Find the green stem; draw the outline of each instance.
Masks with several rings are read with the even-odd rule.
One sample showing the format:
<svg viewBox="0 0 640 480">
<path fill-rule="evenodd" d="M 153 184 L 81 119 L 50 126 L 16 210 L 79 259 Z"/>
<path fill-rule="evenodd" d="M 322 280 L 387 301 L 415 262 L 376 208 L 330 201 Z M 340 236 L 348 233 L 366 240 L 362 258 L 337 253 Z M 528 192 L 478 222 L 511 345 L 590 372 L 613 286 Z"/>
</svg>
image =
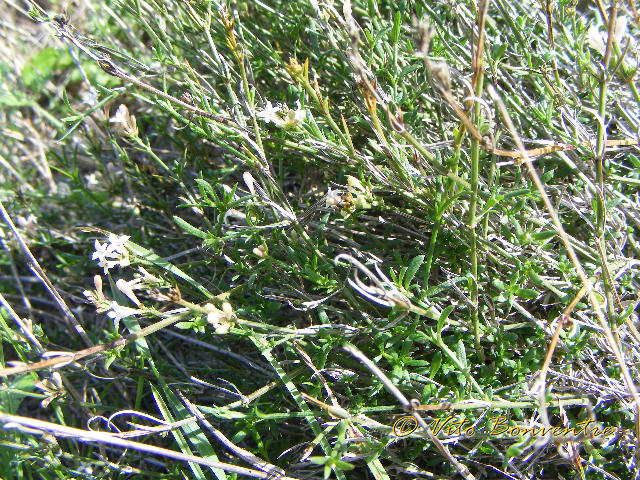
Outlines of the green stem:
<svg viewBox="0 0 640 480">
<path fill-rule="evenodd" d="M 480 333 L 478 307 L 478 260 L 476 216 L 477 212 L 479 180 L 479 172 L 480 142 L 474 137 L 471 142 L 471 187 L 472 193 L 469 210 L 469 220 L 468 220 L 471 236 L 471 273 L 472 277 L 471 294 L 471 301 L 473 304 L 471 311 L 471 322 L 473 326 L 475 347 L 482 360 L 484 357 L 480 340 Z M 480 98 L 483 88 L 483 75 L 480 71 L 476 85 L 476 96 Z M 474 117 L 474 121 L 479 124 L 480 120 L 481 111 L 479 102 L 475 102 L 473 111 Z"/>
<path fill-rule="evenodd" d="M 327 106 L 324 101 L 320 98 L 315 90 L 308 80 L 306 78 L 301 81 L 306 91 L 313 99 L 315 104 L 322 112 L 325 118 L 332 129 L 336 133 L 340 139 L 343 145 L 346 145 L 351 152 L 350 143 L 346 138 L 345 135 L 340 128 L 333 119 L 329 111 Z"/>
<path fill-rule="evenodd" d="M 432 266 L 434 253 L 440 226 L 441 224 L 441 215 L 438 215 L 434 224 L 430 240 L 427 254 L 423 287 L 425 291 L 428 287 L 428 283 Z"/>
</svg>

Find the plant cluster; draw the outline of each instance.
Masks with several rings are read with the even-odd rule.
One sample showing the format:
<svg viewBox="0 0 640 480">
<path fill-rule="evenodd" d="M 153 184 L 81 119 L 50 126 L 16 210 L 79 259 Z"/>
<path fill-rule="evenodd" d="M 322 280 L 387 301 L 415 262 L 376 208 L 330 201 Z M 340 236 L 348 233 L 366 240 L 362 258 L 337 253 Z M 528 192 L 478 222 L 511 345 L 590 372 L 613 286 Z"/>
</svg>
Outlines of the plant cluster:
<svg viewBox="0 0 640 480">
<path fill-rule="evenodd" d="M 637 87 L 640 29 L 633 0 L 579 5 L 573 1 L 265 0 L 93 0 L 73 3 L 63 15 L 30 1 L 28 11 L 13 5 L 12 27 L 0 65 L 0 147 L 2 274 L 0 278 L 0 477 L 5 478 L 368 478 L 638 478 L 640 430 L 638 299 L 640 94 Z M 418 428 L 404 436 L 393 423 L 411 414 Z M 482 427 L 498 416 L 508 434 L 493 435 Z"/>
</svg>

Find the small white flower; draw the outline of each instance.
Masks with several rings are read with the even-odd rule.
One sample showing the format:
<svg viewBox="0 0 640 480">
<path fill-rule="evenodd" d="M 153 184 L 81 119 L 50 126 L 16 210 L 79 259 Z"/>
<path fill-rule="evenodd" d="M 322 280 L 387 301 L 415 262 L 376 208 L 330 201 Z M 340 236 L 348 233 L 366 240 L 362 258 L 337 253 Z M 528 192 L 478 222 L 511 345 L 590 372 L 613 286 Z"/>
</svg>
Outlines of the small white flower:
<svg viewBox="0 0 640 480">
<path fill-rule="evenodd" d="M 108 240 L 110 244 L 109 247 L 110 251 L 118 254 L 123 255 L 127 254 L 128 252 L 124 244 L 129 240 L 130 236 L 124 235 L 119 236 L 109 232 L 108 236 Z"/>
<path fill-rule="evenodd" d="M 84 92 L 81 97 L 83 105 L 84 104 L 86 104 L 91 107 L 95 106 L 98 101 L 99 97 L 96 91 L 92 89 Z"/>
<path fill-rule="evenodd" d="M 615 21 L 614 30 L 614 42 L 620 45 L 623 39 L 627 32 L 628 20 L 626 16 L 618 16 Z"/>
<path fill-rule="evenodd" d="M 235 315 L 233 311 L 233 309 L 230 303 L 225 301 L 222 305 L 222 310 L 224 314 L 224 318 L 228 321 L 230 321 Z"/>
<path fill-rule="evenodd" d="M 32 234 L 37 233 L 37 218 L 33 214 L 29 214 L 26 218 L 20 215 L 17 218 L 17 224 L 26 231 Z"/>
<path fill-rule="evenodd" d="M 110 124 L 111 123 L 120 124 L 124 125 L 128 118 L 129 114 L 127 107 L 123 104 L 121 104 L 116 111 L 115 115 L 109 119 Z"/>
<path fill-rule="evenodd" d="M 83 293 L 83 294 L 90 303 L 94 304 L 94 305 L 98 303 L 96 295 L 92 291 L 88 290 L 84 290 Z"/>
<path fill-rule="evenodd" d="M 138 131 L 135 116 L 131 115 L 130 114 L 127 107 L 122 103 L 118 108 L 115 115 L 109 119 L 109 123 L 113 124 L 115 131 L 119 134 L 134 137 L 138 135 Z"/>
<path fill-rule="evenodd" d="M 144 267 L 138 267 L 138 271 L 142 274 L 141 281 L 148 284 L 161 283 L 161 280 L 148 272 Z"/>
<path fill-rule="evenodd" d="M 80 470 L 87 475 L 92 475 L 93 471 L 93 469 L 92 465 L 88 463 L 80 462 Z"/>
<path fill-rule="evenodd" d="M 67 183 L 60 181 L 58 182 L 57 183 L 57 189 L 58 189 L 57 193 L 61 196 L 66 197 L 72 194 L 71 189 Z"/>
<path fill-rule="evenodd" d="M 210 304 L 209 304 L 204 308 L 208 307 L 207 321 L 215 330 L 216 334 L 224 334 L 228 333 L 232 325 L 230 314 L 227 312 L 221 311 Z"/>
<path fill-rule="evenodd" d="M 265 123 L 271 122 L 275 124 L 281 123 L 282 121 L 278 115 L 275 115 L 281 110 L 281 106 L 273 106 L 271 102 L 267 101 L 265 108 L 256 114 L 259 118 L 263 119 Z"/>
<path fill-rule="evenodd" d="M 104 268 L 104 273 L 107 274 L 109 270 L 110 269 L 116 266 L 119 262 L 116 260 L 108 260 L 105 258 L 101 258 L 98 263 L 98 266 Z"/>
<path fill-rule="evenodd" d="M 112 268 L 117 265 L 124 267 L 130 265 L 128 251 L 125 246 L 130 236 L 123 235 L 119 236 L 109 232 L 108 237 L 108 243 L 102 244 L 96 239 L 94 244 L 95 250 L 91 258 L 98 261 L 98 266 L 104 268 L 105 275 Z"/>
<path fill-rule="evenodd" d="M 341 204 L 342 200 L 342 196 L 341 195 L 338 191 L 334 190 L 333 190 L 329 187 L 327 192 L 325 201 L 326 207 L 335 207 Z"/>
<path fill-rule="evenodd" d="M 123 257 L 119 259 L 118 263 L 120 266 L 121 267 L 126 267 L 130 265 L 130 260 L 128 256 L 123 256 Z"/>
<path fill-rule="evenodd" d="M 87 187 L 91 190 L 96 190 L 99 185 L 100 185 L 101 181 L 100 176 L 101 176 L 99 172 L 93 172 L 93 173 L 86 175 L 85 176 L 85 180 Z"/>
<path fill-rule="evenodd" d="M 301 105 L 299 100 L 297 100 L 296 103 L 296 109 L 293 116 L 294 120 L 295 120 L 299 122 L 306 120 L 307 112 L 306 110 L 301 108 Z"/>
<path fill-rule="evenodd" d="M 108 317 L 114 320 L 114 325 L 117 329 L 118 324 L 122 319 L 142 313 L 140 310 L 132 308 L 119 305 L 117 302 L 113 301 L 111 303 L 111 310 L 107 314 Z"/>
<path fill-rule="evenodd" d="M 365 188 L 362 184 L 357 178 L 350 175 L 347 176 L 347 181 L 348 185 L 350 188 L 350 190 L 353 189 L 353 193 L 365 192 Z"/>
<path fill-rule="evenodd" d="M 17 216 L 17 221 L 19 225 L 20 226 L 24 228 L 29 228 L 31 224 L 33 224 L 37 223 L 37 219 L 33 214 L 29 214 L 26 218 L 22 216 Z"/>
<path fill-rule="evenodd" d="M 142 305 L 140 301 L 137 298 L 133 290 L 141 288 L 140 284 L 143 280 L 141 278 L 137 278 L 129 281 L 122 279 L 117 279 L 116 284 L 117 288 L 131 300 L 135 304 L 139 307 Z"/>
<path fill-rule="evenodd" d="M 264 246 L 259 246 L 254 248 L 253 249 L 252 251 L 254 255 L 255 255 L 262 259 L 263 259 L 267 257 L 267 252 Z"/>
<path fill-rule="evenodd" d="M 108 243 L 102 244 L 96 239 L 94 243 L 95 251 L 92 256 L 92 259 L 95 260 L 97 259 L 101 261 L 105 259 L 107 257 L 106 256 L 110 255 L 109 247 Z"/>
<path fill-rule="evenodd" d="M 307 116 L 307 111 L 301 108 L 299 100 L 296 103 L 297 109 L 293 110 L 286 107 L 282 118 L 277 117 L 274 122 L 278 128 L 283 128 L 289 130 L 294 129 L 300 124 L 298 123 L 305 121 Z"/>
</svg>

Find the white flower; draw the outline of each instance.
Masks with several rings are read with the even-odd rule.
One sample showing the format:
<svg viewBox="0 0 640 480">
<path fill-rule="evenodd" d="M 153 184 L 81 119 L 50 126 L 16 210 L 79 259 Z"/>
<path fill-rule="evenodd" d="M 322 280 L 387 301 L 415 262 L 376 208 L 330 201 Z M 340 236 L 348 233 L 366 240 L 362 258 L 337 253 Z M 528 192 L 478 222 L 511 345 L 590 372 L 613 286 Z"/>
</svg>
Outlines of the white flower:
<svg viewBox="0 0 640 480">
<path fill-rule="evenodd" d="M 305 121 L 307 116 L 307 111 L 301 108 L 299 99 L 296 103 L 297 109 L 293 110 L 285 106 L 285 111 L 283 117 L 284 118 L 276 117 L 273 123 L 275 123 L 277 127 L 287 129 L 295 129 L 299 123 Z"/>
<path fill-rule="evenodd" d="M 99 304 L 96 296 L 93 291 L 88 290 L 84 290 L 83 293 L 84 297 L 85 296 L 89 302 L 95 305 Z"/>
<path fill-rule="evenodd" d="M 85 176 L 85 180 L 87 187 L 91 190 L 96 190 L 98 186 L 99 186 L 101 182 L 100 180 L 101 175 L 100 172 L 93 172 L 93 173 L 86 175 Z"/>
<path fill-rule="evenodd" d="M 29 214 L 28 217 L 18 216 L 17 218 L 18 225 L 24 228 L 28 228 L 33 224 L 37 223 L 37 218 L 33 214 Z"/>
<path fill-rule="evenodd" d="M 608 35 L 607 31 L 601 32 L 599 26 L 591 26 L 587 34 L 587 42 L 589 46 L 597 51 L 602 55 L 605 53 Z M 616 18 L 613 33 L 613 43 L 620 45 L 627 31 L 627 25 L 628 21 L 626 16 L 620 16 Z"/>
<path fill-rule="evenodd" d="M 121 104 L 116 111 L 116 114 L 112 117 L 109 120 L 110 123 L 114 123 L 118 124 L 119 123 L 124 125 L 127 120 L 128 114 L 129 116 L 128 108 L 123 104 Z"/>
<path fill-rule="evenodd" d="M 113 301 L 111 303 L 111 310 L 107 314 L 108 317 L 114 320 L 114 326 L 117 328 L 119 321 L 125 318 L 143 313 L 140 310 L 132 308 L 119 305 L 117 302 Z"/>
<path fill-rule="evenodd" d="M 326 207 L 335 207 L 341 204 L 342 200 L 342 197 L 339 191 L 333 190 L 329 187 L 326 196 L 325 201 Z"/>
<path fill-rule="evenodd" d="M 109 247 L 108 243 L 102 244 L 96 239 L 94 243 L 95 251 L 92 256 L 92 259 L 95 260 L 97 259 L 101 261 L 105 259 L 107 257 L 106 256 L 110 255 Z"/>
<path fill-rule="evenodd" d="M 87 105 L 91 107 L 95 106 L 98 101 L 99 97 L 97 92 L 95 90 L 91 89 L 86 91 L 81 95 L 82 103 Z"/>
<path fill-rule="evenodd" d="M 281 110 L 281 106 L 273 106 L 271 102 L 267 101 L 265 108 L 256 114 L 259 118 L 263 119 L 265 123 L 271 122 L 275 124 L 278 124 L 282 122 L 281 118 L 275 114 Z"/>
<path fill-rule="evenodd" d="M 98 261 L 98 266 L 104 268 L 104 273 L 107 274 L 109 270 L 110 269 L 116 266 L 119 262 L 120 261 L 114 260 L 108 260 L 105 258 L 101 258 L 99 262 Z"/>
<path fill-rule="evenodd" d="M 122 103 L 118 108 L 115 115 L 109 119 L 109 123 L 113 123 L 115 131 L 119 134 L 126 135 L 134 137 L 138 135 L 138 131 L 135 116 L 131 115 L 130 114 L 127 107 Z"/>
<path fill-rule="evenodd" d="M 117 265 L 124 267 L 128 266 L 130 262 L 125 244 L 131 236 L 123 235 L 119 236 L 109 232 L 108 237 L 108 243 L 102 244 L 96 239 L 94 245 L 95 247 L 95 251 L 92 256 L 92 260 L 98 260 L 98 266 L 104 268 L 105 275 L 112 268 Z"/>
<path fill-rule="evenodd" d="M 252 251 L 254 255 L 255 255 L 262 259 L 263 259 L 267 257 L 267 252 L 264 246 L 259 246 L 254 248 L 253 249 Z"/>
<path fill-rule="evenodd" d="M 306 110 L 302 109 L 301 106 L 299 99 L 296 102 L 296 109 L 293 116 L 294 120 L 301 122 L 305 120 L 307 114 Z"/>
<path fill-rule="evenodd" d="M 57 183 L 57 193 L 61 196 L 66 197 L 72 194 L 71 189 L 67 183 L 60 181 L 58 182 Z"/>
<path fill-rule="evenodd" d="M 108 239 L 110 244 L 109 247 L 110 251 L 118 254 L 123 255 L 127 254 L 128 252 L 124 244 L 129 240 L 130 236 L 124 235 L 119 236 L 112 233 L 108 233 Z"/>
<path fill-rule="evenodd" d="M 214 327 L 216 334 L 224 334 L 228 333 L 232 325 L 233 312 L 230 303 L 226 308 L 223 303 L 223 311 L 221 311 L 212 305 L 208 303 L 205 307 L 208 311 L 207 318 L 207 322 Z"/>
<path fill-rule="evenodd" d="M 353 193 L 365 192 L 365 188 L 362 184 L 357 178 L 350 175 L 347 175 L 347 181 L 349 188 L 350 186 L 349 190 L 353 190 L 352 194 Z"/>
<path fill-rule="evenodd" d="M 138 267 L 138 271 L 142 274 L 141 281 L 148 284 L 161 283 L 161 280 L 157 277 L 151 274 L 142 267 Z"/>
<path fill-rule="evenodd" d="M 117 279 L 116 284 L 117 288 L 131 300 L 135 304 L 139 307 L 142 305 L 140 301 L 137 298 L 133 290 L 141 288 L 140 284 L 143 280 L 141 278 L 137 278 L 129 281 L 128 282 L 123 279 Z"/>
<path fill-rule="evenodd" d="M 17 224 L 26 231 L 32 234 L 37 233 L 37 218 L 33 214 L 29 214 L 26 218 L 20 215 L 17 218 Z"/>
</svg>

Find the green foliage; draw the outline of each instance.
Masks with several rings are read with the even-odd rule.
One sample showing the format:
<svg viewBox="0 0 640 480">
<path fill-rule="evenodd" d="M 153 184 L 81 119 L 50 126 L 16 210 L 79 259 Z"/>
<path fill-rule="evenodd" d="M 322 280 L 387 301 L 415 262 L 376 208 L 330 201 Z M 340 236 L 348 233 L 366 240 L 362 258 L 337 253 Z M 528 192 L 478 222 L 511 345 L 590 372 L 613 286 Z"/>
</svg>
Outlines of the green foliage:
<svg viewBox="0 0 640 480">
<path fill-rule="evenodd" d="M 527 168 L 516 157 L 516 142 L 487 86 L 495 87 L 528 151 L 553 146 L 533 163 L 610 324 L 634 379 L 639 377 L 632 347 L 637 344 L 637 193 L 640 163 L 630 144 L 612 146 L 605 141 L 635 138 L 640 100 L 624 42 L 613 42 L 606 78 L 597 36 L 606 32 L 598 9 L 582 12 L 570 1 L 551 2 L 552 47 L 544 2 L 489 2 L 481 80 L 472 80 L 479 2 L 423 2 L 368 0 L 345 2 L 273 0 L 254 2 L 91 0 L 85 10 L 70 11 L 69 23 L 33 6 L 29 18 L 9 44 L 17 60 L 0 62 L 2 204 L 49 280 L 43 282 L 5 222 L 2 226 L 0 340 L 0 369 L 60 357 L 57 367 L 0 377 L 0 411 L 84 429 L 133 432 L 132 440 L 172 450 L 181 458 L 168 458 L 14 429 L 0 429 L 0 478 L 240 478 L 237 474 L 186 459 L 186 454 L 273 474 L 279 469 L 294 478 L 453 478 L 456 458 L 478 478 L 490 470 L 527 478 L 629 477 L 633 446 L 633 415 L 619 385 L 627 385 L 568 251 Z M 552 426 L 572 426 L 593 414 L 601 424 L 622 427 L 618 443 L 580 438 L 577 458 L 559 457 L 555 443 L 540 445 L 533 436 L 491 436 L 481 427 L 500 414 L 511 429 L 543 425 L 542 407 Z M 474 436 L 437 434 L 452 454 L 447 458 L 420 428 L 402 440 L 393 435 L 393 421 L 407 413 L 386 384 L 343 346 L 356 345 L 405 397 L 430 406 L 420 414 L 429 422 L 448 419 L 477 427 Z M 571 305 L 570 317 L 559 332 L 542 394 L 534 388 L 560 320 Z M 625 37 L 634 46 L 640 36 L 627 5 L 618 2 L 618 16 L 628 15 Z M 66 354 L 110 342 L 117 346 L 70 361 Z M 69 311 L 87 334 L 79 336 Z"/>
</svg>

